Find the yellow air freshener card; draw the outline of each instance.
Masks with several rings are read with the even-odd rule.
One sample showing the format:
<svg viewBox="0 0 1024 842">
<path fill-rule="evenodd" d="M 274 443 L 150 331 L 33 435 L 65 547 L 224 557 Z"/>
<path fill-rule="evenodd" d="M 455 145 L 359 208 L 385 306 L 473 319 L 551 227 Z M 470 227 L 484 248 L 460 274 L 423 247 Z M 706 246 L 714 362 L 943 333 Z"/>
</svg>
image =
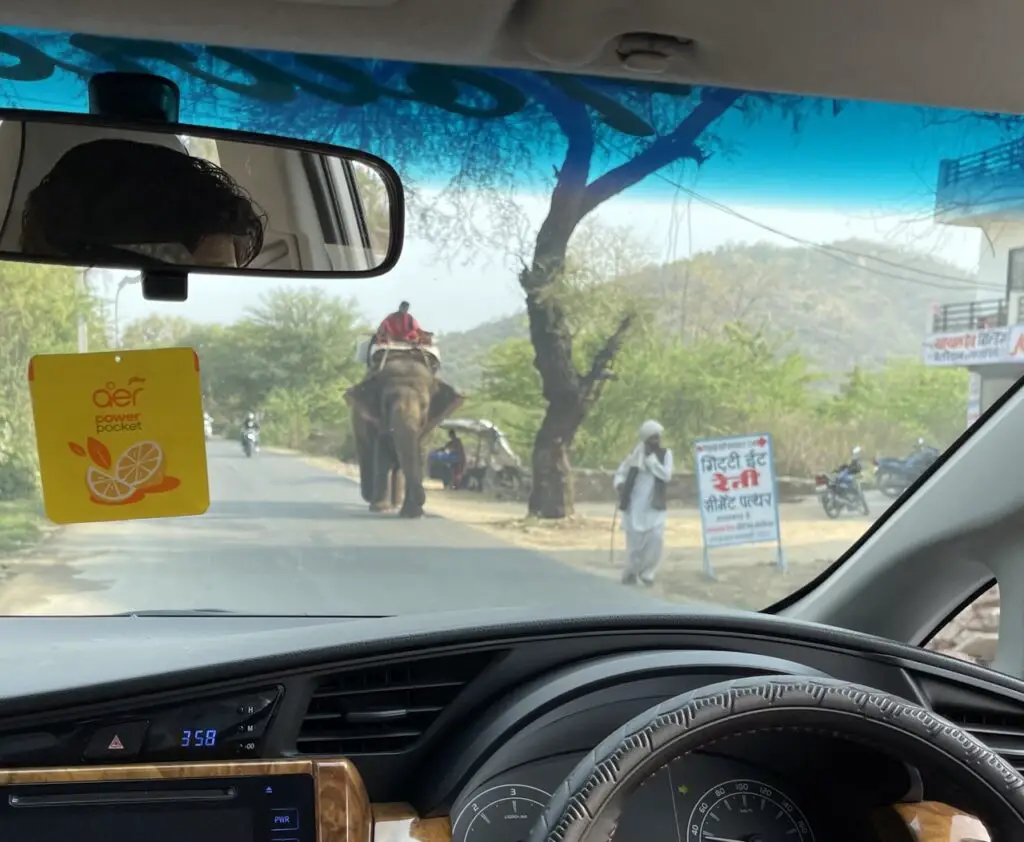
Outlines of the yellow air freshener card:
<svg viewBox="0 0 1024 842">
<path fill-rule="evenodd" d="M 29 375 L 45 511 L 56 524 L 199 515 L 209 508 L 209 490 L 198 356 L 189 348 L 164 349 L 76 354 L 37 355 L 30 361 Z"/>
</svg>

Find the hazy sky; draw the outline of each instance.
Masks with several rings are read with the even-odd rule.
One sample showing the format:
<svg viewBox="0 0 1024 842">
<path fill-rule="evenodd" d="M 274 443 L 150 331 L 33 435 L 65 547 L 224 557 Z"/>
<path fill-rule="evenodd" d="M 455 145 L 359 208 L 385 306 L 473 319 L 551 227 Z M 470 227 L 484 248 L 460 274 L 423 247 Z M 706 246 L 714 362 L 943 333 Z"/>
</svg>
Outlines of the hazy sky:
<svg viewBox="0 0 1024 842">
<path fill-rule="evenodd" d="M 455 255 L 449 267 L 432 243 L 408 238 L 399 264 L 389 275 L 364 280 L 340 279 L 319 282 L 195 276 L 190 285 L 190 299 L 185 304 L 144 302 L 137 286 L 129 286 L 120 294 L 120 324 L 150 313 L 177 314 L 200 322 L 233 322 L 268 289 L 277 286 L 320 286 L 343 298 L 355 298 L 365 318 L 376 322 L 406 298 L 426 330 L 459 331 L 522 309 L 522 296 L 513 266 L 502 255 L 479 253 L 465 266 L 465 254 Z M 977 267 L 981 239 L 977 229 L 934 225 L 926 208 L 910 208 L 898 217 L 764 206 L 733 206 L 722 210 L 694 200 L 688 204 L 684 193 L 680 201 L 649 201 L 619 197 L 605 204 L 596 215 L 605 224 L 629 227 L 658 262 L 674 260 L 728 243 L 767 242 L 783 246 L 799 245 L 799 241 L 826 243 L 855 237 L 906 246 L 941 257 L 971 271 Z M 542 219 L 545 199 L 525 199 L 524 208 L 534 226 Z M 936 301 L 973 298 L 975 293 L 966 286 L 962 294 L 936 288 Z"/>
</svg>

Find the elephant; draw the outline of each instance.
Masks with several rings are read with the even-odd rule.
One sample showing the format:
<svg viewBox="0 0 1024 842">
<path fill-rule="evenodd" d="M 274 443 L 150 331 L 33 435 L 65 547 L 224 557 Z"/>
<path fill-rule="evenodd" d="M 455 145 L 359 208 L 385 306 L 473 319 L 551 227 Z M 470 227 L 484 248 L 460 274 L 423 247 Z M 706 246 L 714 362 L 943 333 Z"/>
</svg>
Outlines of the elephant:
<svg viewBox="0 0 1024 842">
<path fill-rule="evenodd" d="M 440 379 L 423 354 L 390 352 L 380 367 L 345 393 L 345 399 L 351 409 L 353 429 L 359 456 L 361 493 L 372 511 L 387 511 L 402 499 L 400 516 L 412 518 L 422 516 L 425 499 L 423 484 L 426 458 L 424 443 L 426 435 L 461 405 L 465 398 L 451 386 Z"/>
</svg>

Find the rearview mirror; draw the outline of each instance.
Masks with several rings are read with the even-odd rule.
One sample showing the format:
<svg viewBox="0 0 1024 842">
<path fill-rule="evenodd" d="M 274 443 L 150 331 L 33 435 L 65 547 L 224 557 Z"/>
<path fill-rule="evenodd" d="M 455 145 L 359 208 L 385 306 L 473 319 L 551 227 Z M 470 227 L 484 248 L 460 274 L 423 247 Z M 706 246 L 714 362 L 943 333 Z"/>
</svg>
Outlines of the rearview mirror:
<svg viewBox="0 0 1024 842">
<path fill-rule="evenodd" d="M 390 270 L 401 255 L 404 230 L 404 207 L 401 183 L 393 168 L 378 157 L 352 149 L 178 125 L 143 124 L 145 128 L 102 122 L 91 116 L 17 112 L 13 120 L 0 113 L 0 260 L 122 268 L 131 270 L 330 277 L 375 276 Z"/>
</svg>

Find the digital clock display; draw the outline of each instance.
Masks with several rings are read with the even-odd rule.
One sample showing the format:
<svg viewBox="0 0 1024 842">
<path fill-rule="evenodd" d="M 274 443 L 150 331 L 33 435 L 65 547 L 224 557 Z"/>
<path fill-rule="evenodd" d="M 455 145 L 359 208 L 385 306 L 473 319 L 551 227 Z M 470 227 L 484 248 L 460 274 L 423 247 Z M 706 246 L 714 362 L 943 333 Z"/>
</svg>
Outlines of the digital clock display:
<svg viewBox="0 0 1024 842">
<path fill-rule="evenodd" d="M 199 728 L 194 729 L 181 729 L 180 746 L 183 748 L 207 748 L 216 746 L 217 742 L 218 730 L 214 728 L 209 729 Z"/>
</svg>

